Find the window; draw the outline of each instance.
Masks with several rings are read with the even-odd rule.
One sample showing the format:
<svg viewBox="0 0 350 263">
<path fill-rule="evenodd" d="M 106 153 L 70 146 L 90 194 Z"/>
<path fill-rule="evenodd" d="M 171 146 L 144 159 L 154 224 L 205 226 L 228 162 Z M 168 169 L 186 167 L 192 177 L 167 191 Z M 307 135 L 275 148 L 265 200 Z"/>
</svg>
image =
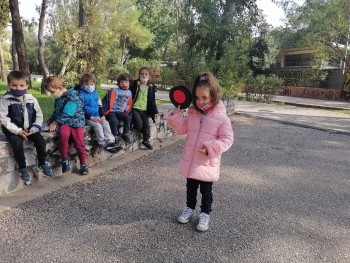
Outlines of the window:
<svg viewBox="0 0 350 263">
<path fill-rule="evenodd" d="M 285 67 L 307 67 L 312 66 L 313 54 L 300 54 L 296 55 L 285 55 Z"/>
</svg>

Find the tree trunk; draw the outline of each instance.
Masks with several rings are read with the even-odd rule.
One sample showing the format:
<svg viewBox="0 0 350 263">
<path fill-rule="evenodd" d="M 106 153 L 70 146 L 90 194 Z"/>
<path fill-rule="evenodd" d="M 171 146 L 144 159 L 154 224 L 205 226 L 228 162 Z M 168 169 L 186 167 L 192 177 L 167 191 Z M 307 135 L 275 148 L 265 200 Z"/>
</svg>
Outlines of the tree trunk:
<svg viewBox="0 0 350 263">
<path fill-rule="evenodd" d="M 70 49 L 67 54 L 66 57 L 63 62 L 61 66 L 58 74 L 59 76 L 63 76 L 65 72 L 67 66 L 73 53 L 73 50 L 71 45 Z"/>
<path fill-rule="evenodd" d="M 3 42 L 1 38 L 0 39 L 0 77 L 2 81 L 5 81 L 5 66 L 4 61 L 3 46 Z"/>
<path fill-rule="evenodd" d="M 79 21 L 78 22 L 78 26 L 80 29 L 80 33 L 79 38 L 77 42 L 77 71 L 80 75 L 81 74 L 85 71 L 85 60 L 84 62 L 85 55 L 85 51 L 82 47 L 85 40 L 84 39 L 83 33 L 86 21 L 85 19 L 85 15 L 84 0 L 79 0 L 79 12 L 78 17 Z"/>
<path fill-rule="evenodd" d="M 83 27 L 85 24 L 85 15 L 84 4 L 84 0 L 79 0 L 79 18 L 78 25 L 79 27 Z"/>
<path fill-rule="evenodd" d="M 38 40 L 39 44 L 38 53 L 38 61 L 43 75 L 43 79 L 41 87 L 41 92 L 42 94 L 46 94 L 47 92 L 43 85 L 50 74 L 45 62 L 44 54 L 45 48 L 45 44 L 44 35 L 43 37 L 44 31 L 45 19 L 47 7 L 47 0 L 42 0 L 41 10 L 40 14 L 38 32 Z"/>
<path fill-rule="evenodd" d="M 13 33 L 12 36 L 12 41 L 11 48 L 12 64 L 12 68 L 13 70 L 17 70 L 17 71 L 19 70 L 18 57 L 15 45 L 15 38 Z"/>
<path fill-rule="evenodd" d="M 29 69 L 29 65 L 26 53 L 22 24 L 19 12 L 18 4 L 18 0 L 9 0 L 12 22 L 12 33 L 14 37 L 16 50 L 18 56 L 18 60 L 19 70 L 28 74 L 30 73 Z"/>
<path fill-rule="evenodd" d="M 121 61 L 121 66 L 123 66 L 126 60 L 127 52 L 126 47 L 126 43 L 127 41 L 126 36 L 122 35 L 120 41 L 121 46 L 120 44 L 121 50 L 122 48 L 120 63 Z"/>
</svg>

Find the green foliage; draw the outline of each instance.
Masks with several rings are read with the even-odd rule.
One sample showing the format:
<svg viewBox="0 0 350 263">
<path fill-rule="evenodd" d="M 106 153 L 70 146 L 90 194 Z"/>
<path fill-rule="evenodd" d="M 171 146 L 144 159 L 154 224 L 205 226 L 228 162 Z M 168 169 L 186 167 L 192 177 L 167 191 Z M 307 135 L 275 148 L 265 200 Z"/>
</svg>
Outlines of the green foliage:
<svg viewBox="0 0 350 263">
<path fill-rule="evenodd" d="M 132 77 L 132 78 L 136 79 L 140 76 L 138 76 L 138 72 L 141 67 L 150 67 L 154 74 L 154 69 L 160 65 L 159 61 L 152 60 L 150 61 L 143 59 L 131 59 L 133 60 L 129 60 L 125 65 L 125 66 L 127 70 L 126 72 L 130 72 L 129 73 Z"/>
<path fill-rule="evenodd" d="M 9 6 L 9 1 L 7 0 L 0 0 L 0 32 L 5 29 L 10 20 L 10 16 L 9 15 L 10 11 Z"/>
<path fill-rule="evenodd" d="M 255 39 L 251 49 L 250 52 L 250 58 L 249 65 L 253 71 L 254 75 L 265 73 L 276 60 L 276 56 L 278 52 L 277 47 L 277 46 L 274 41 L 273 37 L 267 34 L 265 34 Z"/>
<path fill-rule="evenodd" d="M 36 24 L 32 23 L 25 23 L 27 24 L 23 24 L 23 31 L 26 47 L 26 51 L 28 59 L 29 67 L 31 74 L 40 74 L 41 72 L 38 61 L 38 46 L 39 46 L 37 34 L 36 29 Z"/>
<path fill-rule="evenodd" d="M 154 35 L 154 39 L 149 46 L 143 49 L 134 45 L 130 45 L 130 56 L 143 58 L 149 60 L 158 60 L 167 59 L 167 54 L 164 54 L 165 48 L 171 45 L 171 41 L 175 38 L 176 18 L 173 14 L 176 14 L 175 5 L 173 0 L 156 0 L 152 1 L 138 0 L 136 2 L 139 9 L 141 13 L 139 20 L 144 27 L 149 29 L 152 34 Z"/>
<path fill-rule="evenodd" d="M 247 100 L 270 101 L 271 101 L 274 96 L 279 94 L 279 91 L 280 93 L 283 82 L 283 80 L 279 79 L 276 75 L 272 75 L 267 77 L 264 75 L 259 75 L 247 81 L 244 90 Z"/>
<path fill-rule="evenodd" d="M 75 85 L 75 84 L 79 83 L 79 80 L 81 76 L 81 74 L 79 74 L 75 71 L 69 71 L 65 74 L 64 78 L 67 89 L 68 88 Z"/>
</svg>

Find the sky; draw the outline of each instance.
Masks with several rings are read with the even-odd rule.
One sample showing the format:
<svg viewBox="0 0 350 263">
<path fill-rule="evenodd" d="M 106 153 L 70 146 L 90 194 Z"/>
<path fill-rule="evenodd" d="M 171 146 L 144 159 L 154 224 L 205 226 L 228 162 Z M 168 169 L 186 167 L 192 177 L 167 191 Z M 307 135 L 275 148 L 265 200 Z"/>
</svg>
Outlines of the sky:
<svg viewBox="0 0 350 263">
<path fill-rule="evenodd" d="M 277 6 L 277 5 L 272 3 L 271 0 L 257 0 L 258 7 L 263 10 L 264 14 L 266 15 L 266 19 L 268 23 L 275 27 L 279 26 L 283 24 L 281 20 L 285 15 L 282 9 Z M 37 6 L 41 4 L 41 0 L 20 0 L 19 3 L 20 15 L 25 18 L 30 20 L 33 16 L 35 19 L 39 19 L 39 15 L 36 11 L 35 5 L 36 6 L 37 4 Z"/>
<path fill-rule="evenodd" d="M 281 20 L 285 17 L 285 15 L 284 11 L 270 0 L 258 0 L 257 2 L 258 8 L 263 10 L 263 12 L 265 15 L 267 23 L 271 24 L 273 27 L 277 27 L 282 25 L 283 24 Z"/>
</svg>

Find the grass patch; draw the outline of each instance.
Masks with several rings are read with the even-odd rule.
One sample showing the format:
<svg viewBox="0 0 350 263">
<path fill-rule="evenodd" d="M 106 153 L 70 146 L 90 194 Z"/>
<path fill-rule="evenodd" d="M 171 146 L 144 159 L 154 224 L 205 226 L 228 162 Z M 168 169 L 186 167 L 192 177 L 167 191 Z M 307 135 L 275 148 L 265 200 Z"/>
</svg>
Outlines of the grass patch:
<svg viewBox="0 0 350 263">
<path fill-rule="evenodd" d="M 171 101 L 160 99 L 156 99 L 156 105 L 169 104 L 170 102 Z"/>
<path fill-rule="evenodd" d="M 344 114 L 350 114 L 350 110 L 343 109 L 345 110 L 329 110 L 332 112 Z"/>
<path fill-rule="evenodd" d="M 244 96 L 238 96 L 237 99 L 241 101 L 257 102 L 262 103 L 273 104 L 283 106 L 285 105 L 285 102 L 269 100 L 264 99 L 260 99 L 250 98 L 249 100 Z"/>
</svg>

